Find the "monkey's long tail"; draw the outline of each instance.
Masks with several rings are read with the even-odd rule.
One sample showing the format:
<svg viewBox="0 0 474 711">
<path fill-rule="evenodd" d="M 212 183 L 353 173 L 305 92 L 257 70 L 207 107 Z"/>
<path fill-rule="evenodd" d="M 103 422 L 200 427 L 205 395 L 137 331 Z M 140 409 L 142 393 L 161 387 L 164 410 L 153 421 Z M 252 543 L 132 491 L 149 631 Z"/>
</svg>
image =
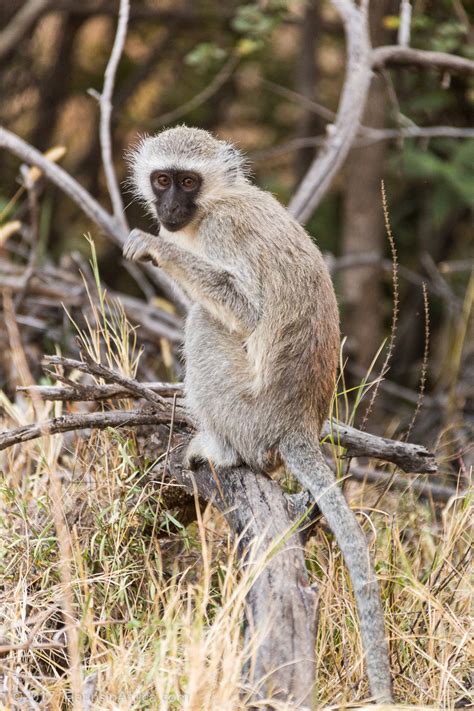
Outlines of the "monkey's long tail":
<svg viewBox="0 0 474 711">
<path fill-rule="evenodd" d="M 332 472 L 324 459 L 318 443 L 311 435 L 303 433 L 295 433 L 280 442 L 280 453 L 289 471 L 296 477 L 300 484 L 310 492 L 326 519 L 339 545 L 349 572 L 357 604 L 364 653 L 371 694 L 378 703 L 392 703 L 392 691 L 388 647 L 384 632 L 384 619 L 378 584 L 370 557 L 367 541 Z"/>
</svg>

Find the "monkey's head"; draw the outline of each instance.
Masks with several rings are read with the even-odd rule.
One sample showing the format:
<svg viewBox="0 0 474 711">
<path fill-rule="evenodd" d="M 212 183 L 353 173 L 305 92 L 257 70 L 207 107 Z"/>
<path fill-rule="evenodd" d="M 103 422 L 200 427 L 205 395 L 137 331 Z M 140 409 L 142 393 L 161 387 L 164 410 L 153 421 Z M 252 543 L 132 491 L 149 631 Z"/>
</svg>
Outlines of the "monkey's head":
<svg viewBox="0 0 474 711">
<path fill-rule="evenodd" d="M 183 228 L 199 215 L 200 210 L 205 209 L 212 201 L 234 189 L 247 180 L 242 155 L 230 144 L 215 138 L 205 130 L 180 126 L 162 132 L 152 137 L 142 138 L 137 147 L 130 152 L 129 157 L 132 170 L 132 183 L 136 193 L 145 203 L 147 207 L 169 231 L 176 231 Z"/>
</svg>

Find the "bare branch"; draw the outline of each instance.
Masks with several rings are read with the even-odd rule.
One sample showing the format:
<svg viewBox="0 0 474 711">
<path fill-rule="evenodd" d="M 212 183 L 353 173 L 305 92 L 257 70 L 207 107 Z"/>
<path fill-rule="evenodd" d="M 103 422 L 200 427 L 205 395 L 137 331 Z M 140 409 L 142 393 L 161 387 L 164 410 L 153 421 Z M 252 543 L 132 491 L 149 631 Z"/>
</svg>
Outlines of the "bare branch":
<svg viewBox="0 0 474 711">
<path fill-rule="evenodd" d="M 28 425 L 9 431 L 0 433 L 0 451 L 17 444 L 49 435 L 84 429 L 105 429 L 109 427 L 116 428 L 125 426 L 129 427 L 143 425 L 153 425 L 170 422 L 171 413 L 159 413 L 155 410 L 142 410 L 119 410 L 90 413 L 77 413 L 50 419 L 42 423 Z M 182 421 L 180 414 L 176 412 L 174 421 Z"/>
<path fill-rule="evenodd" d="M 429 481 L 421 480 L 418 478 L 408 479 L 397 475 L 395 478 L 388 472 L 358 467 L 352 465 L 347 478 L 374 484 L 379 484 L 385 488 L 394 488 L 398 490 L 412 491 L 421 497 L 426 498 L 431 498 L 436 501 L 445 502 L 460 492 L 453 487 L 447 486 Z"/>
<path fill-rule="evenodd" d="M 261 84 L 266 87 L 274 93 L 281 96 L 287 100 L 296 102 L 313 113 L 328 121 L 332 122 L 335 118 L 336 114 L 326 107 L 316 102 L 304 95 L 294 90 L 266 79 L 262 79 Z"/>
<path fill-rule="evenodd" d="M 397 37 L 399 46 L 408 47 L 410 43 L 410 33 L 411 25 L 412 9 L 410 0 L 401 0 L 400 16 L 399 23 L 398 37 Z"/>
<path fill-rule="evenodd" d="M 120 0 L 119 17 L 116 34 L 111 54 L 105 72 L 103 91 L 99 98 L 100 114 L 100 127 L 99 132 L 102 158 L 108 189 L 112 204 L 114 217 L 121 225 L 124 230 L 129 230 L 124 213 L 123 203 L 113 163 L 112 154 L 111 126 L 112 104 L 112 99 L 116 73 L 125 42 L 127 31 L 130 8 L 129 0 Z"/>
<path fill-rule="evenodd" d="M 37 166 L 45 175 L 52 182 L 70 197 L 92 221 L 100 227 L 106 234 L 110 236 L 117 245 L 122 247 L 129 233 L 116 224 L 114 220 L 86 190 L 60 166 L 47 158 L 40 152 L 15 134 L 0 126 L 0 147 L 4 147 L 28 164 Z"/>
<path fill-rule="evenodd" d="M 82 354 L 86 362 L 70 359 L 63 358 L 59 356 L 46 356 L 42 362 L 49 366 L 54 365 L 80 370 L 82 372 L 88 373 L 125 388 L 137 397 L 146 399 L 153 405 L 160 409 L 167 408 L 169 405 L 163 397 L 143 384 L 135 380 L 121 375 L 115 371 L 100 364 L 92 360 L 84 350 Z"/>
<path fill-rule="evenodd" d="M 343 20 L 347 46 L 346 75 L 336 119 L 333 125 L 328 125 L 328 134 L 321 150 L 316 157 L 289 204 L 289 210 L 299 221 L 306 222 L 325 194 L 335 175 L 344 162 L 361 128 L 361 120 L 371 82 L 372 69 L 380 69 L 387 65 L 396 64 L 400 65 L 411 64 L 470 74 L 474 73 L 474 62 L 465 58 L 440 52 L 429 52 L 396 45 L 371 49 L 367 20 L 367 3 L 362 2 L 359 8 L 349 0 L 331 0 Z M 406 42 L 406 28 L 408 13 L 406 7 L 410 4 L 405 2 L 404 35 L 402 39 Z M 316 111 L 321 114 L 319 106 Z M 377 136 L 378 141 L 383 136 Z"/>
<path fill-rule="evenodd" d="M 334 420 L 332 422 L 326 421 L 321 432 L 322 439 L 329 437 L 348 450 L 348 454 L 381 459 L 395 463 L 405 471 L 418 472 L 437 472 L 437 466 L 433 455 L 422 446 L 391 440 L 366 433 Z M 144 398 L 155 404 L 155 400 L 169 409 L 171 404 L 162 397 L 166 388 L 176 396 L 183 395 L 182 384 L 161 384 L 156 388 L 119 375 L 109 369 L 94 363 L 88 363 L 58 356 L 52 356 L 45 359 L 46 365 L 59 365 L 64 368 L 75 369 L 100 376 L 120 386 L 115 392 L 110 386 L 89 386 L 77 385 L 77 394 L 81 393 L 80 388 L 86 388 L 84 399 L 91 400 L 128 396 Z M 36 386 L 22 389 L 28 394 L 36 394 L 45 399 L 64 399 L 64 387 Z M 190 418 L 178 407 L 179 421 L 190 423 Z M 157 395 L 155 390 L 162 395 Z"/>
<path fill-rule="evenodd" d="M 402 66 L 409 65 L 420 66 L 439 70 L 464 74 L 474 74 L 474 61 L 460 56 L 439 52 L 421 50 L 395 45 L 389 45 L 375 48 L 372 52 L 372 68 L 376 70 L 380 69 L 386 66 Z"/>
<path fill-rule="evenodd" d="M 346 76 L 335 123 L 329 126 L 326 143 L 313 162 L 289 205 L 289 210 L 299 221 L 303 222 L 308 219 L 325 194 L 335 175 L 344 162 L 358 132 L 371 80 L 371 49 L 367 23 L 367 14 L 365 6 L 358 8 L 348 0 L 331 0 L 343 19 L 347 45 L 347 59 Z"/>
<path fill-rule="evenodd" d="M 52 0 L 28 0 L 14 16 L 7 26 L 0 32 L 0 61 L 5 57 L 15 48 L 30 29 L 39 16 L 46 12 Z"/>
<path fill-rule="evenodd" d="M 394 463 L 406 472 L 423 473 L 435 473 L 438 468 L 433 454 L 421 446 L 385 438 L 359 431 L 355 428 L 335 420 L 331 424 L 328 420 L 324 423 L 321 433 L 321 437 L 328 437 L 336 443 L 346 448 L 348 457 L 361 456 L 379 459 Z"/>
<path fill-rule="evenodd" d="M 75 383 L 74 385 L 62 386 L 36 385 L 17 387 L 17 392 L 22 392 L 29 396 L 35 396 L 43 400 L 70 402 L 79 401 L 83 402 L 90 401 L 99 401 L 111 399 L 129 398 L 133 395 L 128 388 L 118 384 L 93 384 Z M 153 382 L 143 382 L 142 385 L 148 389 L 159 394 L 163 397 L 183 396 L 182 384 L 178 383 Z"/>
<path fill-rule="evenodd" d="M 466 128 L 451 126 L 442 126 L 424 127 L 412 126 L 389 129 L 380 129 L 361 126 L 358 135 L 353 144 L 354 147 L 361 147 L 385 140 L 399 139 L 436 138 L 441 137 L 465 139 L 474 138 L 474 128 Z M 250 157 L 256 161 L 264 161 L 272 157 L 282 155 L 308 147 L 323 146 L 327 139 L 324 135 L 297 138 L 273 147 L 253 152 Z"/>
</svg>

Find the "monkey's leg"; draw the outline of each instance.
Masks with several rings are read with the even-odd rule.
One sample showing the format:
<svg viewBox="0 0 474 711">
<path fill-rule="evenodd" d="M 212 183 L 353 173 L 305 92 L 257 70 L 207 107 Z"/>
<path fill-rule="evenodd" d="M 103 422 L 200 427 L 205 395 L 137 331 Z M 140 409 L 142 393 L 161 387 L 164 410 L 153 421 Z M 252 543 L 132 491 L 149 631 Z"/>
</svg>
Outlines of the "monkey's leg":
<svg viewBox="0 0 474 711">
<path fill-rule="evenodd" d="M 246 333 L 251 332 L 257 325 L 259 316 L 258 311 L 246 295 L 242 283 L 229 271 L 217 268 L 203 258 L 190 252 L 159 236 L 155 236 L 133 229 L 124 247 L 124 256 L 135 261 L 144 260 L 151 260 L 161 267 L 181 284 L 195 301 L 199 302 L 225 324 L 237 321 Z"/>
<path fill-rule="evenodd" d="M 192 469 L 201 462 L 210 460 L 215 466 L 222 467 L 235 467 L 241 465 L 242 461 L 237 452 L 233 449 L 231 445 L 215 434 L 207 431 L 199 431 L 192 439 L 189 444 L 183 461 L 185 468 Z"/>
</svg>

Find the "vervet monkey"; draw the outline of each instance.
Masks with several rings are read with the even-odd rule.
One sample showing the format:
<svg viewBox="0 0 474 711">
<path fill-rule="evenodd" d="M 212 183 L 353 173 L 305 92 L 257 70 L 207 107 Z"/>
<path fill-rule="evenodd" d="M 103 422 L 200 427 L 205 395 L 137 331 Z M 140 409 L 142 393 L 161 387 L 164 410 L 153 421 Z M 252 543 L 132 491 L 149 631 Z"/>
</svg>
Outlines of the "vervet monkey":
<svg viewBox="0 0 474 711">
<path fill-rule="evenodd" d="M 315 499 L 335 536 L 348 567 L 358 607 L 367 671 L 372 695 L 379 703 L 392 701 L 388 652 L 378 587 L 366 539 L 319 447 L 320 427 L 327 416 L 335 386 L 340 341 L 338 308 L 332 283 L 321 253 L 304 229 L 272 195 L 249 183 L 242 156 L 234 147 L 203 130 L 180 126 L 143 139 L 130 156 L 135 191 L 160 224 L 158 236 L 133 230 L 124 248 L 124 256 L 136 260 L 152 260 L 178 282 L 193 302 L 186 321 L 185 344 L 186 371 L 185 384 L 186 403 L 199 428 L 186 453 L 188 465 L 208 459 L 217 467 L 229 467 L 244 463 L 255 469 L 268 470 L 282 462 Z"/>
</svg>

